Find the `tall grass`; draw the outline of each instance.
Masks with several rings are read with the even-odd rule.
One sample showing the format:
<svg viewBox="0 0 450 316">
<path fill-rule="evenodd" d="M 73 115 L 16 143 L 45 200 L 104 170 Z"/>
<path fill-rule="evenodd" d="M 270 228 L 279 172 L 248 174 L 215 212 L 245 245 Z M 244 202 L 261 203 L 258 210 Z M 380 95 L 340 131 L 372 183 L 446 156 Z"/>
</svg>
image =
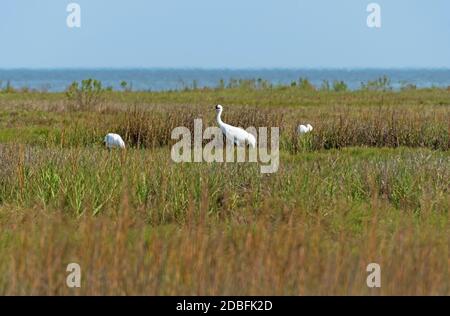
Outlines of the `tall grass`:
<svg viewBox="0 0 450 316">
<path fill-rule="evenodd" d="M 283 153 L 279 171 L 272 177 L 267 177 L 259 173 L 258 165 L 252 163 L 238 164 L 175 164 L 170 159 L 170 150 L 130 150 L 126 153 L 111 152 L 95 149 L 46 149 L 6 146 L 1 149 L 2 160 L 0 194 L 2 203 L 60 209 L 70 214 L 112 212 L 121 199 L 121 191 L 125 186 L 129 191 L 134 206 L 150 214 L 156 209 L 162 218 L 156 222 L 185 222 L 186 212 L 191 201 L 200 202 L 202 189 L 208 188 L 207 201 L 211 214 L 248 209 L 264 205 L 265 201 L 278 200 L 299 203 L 307 209 L 327 208 L 335 206 L 336 201 L 345 200 L 349 203 L 369 202 L 373 193 L 385 200 L 390 206 L 401 210 L 420 211 L 425 196 L 434 201 L 429 207 L 438 212 L 448 208 L 448 184 L 450 179 L 449 154 L 434 153 L 426 150 L 414 152 L 404 149 L 397 151 L 380 151 L 351 149 L 343 152 L 313 153 L 294 156 Z"/>
<path fill-rule="evenodd" d="M 444 90 L 418 90 L 398 92 L 375 91 L 353 92 L 310 91 L 296 87 L 283 89 L 244 89 L 240 87 L 213 91 L 185 91 L 168 93 L 106 92 L 103 109 L 73 111 L 62 94 L 13 94 L 0 99 L 0 256 L 0 294 L 89 295 L 109 294 L 192 295 L 274 295 L 345 294 L 362 295 L 449 294 L 448 213 L 450 207 L 449 94 Z M 204 127 L 215 125 L 213 105 L 217 103 L 225 105 L 223 120 L 237 126 L 277 126 L 281 128 L 280 169 L 274 174 L 261 174 L 255 163 L 175 163 L 170 160 L 171 128 L 182 125 L 192 129 L 193 118 L 202 118 Z M 127 151 L 106 151 L 101 142 L 106 132 L 120 132 L 128 144 Z M 66 267 L 69 262 L 80 263 L 82 270 L 82 288 L 72 290 L 65 285 Z M 372 262 L 380 263 L 382 270 L 382 287 L 370 290 L 366 284 L 366 265 Z M 313 133 L 302 138 L 295 134 L 296 125 L 307 122 L 314 126 Z"/>
<path fill-rule="evenodd" d="M 4 294 L 252 294 L 448 294 L 448 226 L 450 163 L 448 155 L 427 150 L 413 151 L 406 149 L 381 151 L 356 149 L 285 156 L 279 172 L 271 177 L 262 176 L 253 165 L 218 164 L 214 165 L 192 164 L 177 165 L 167 161 L 168 151 L 129 150 L 123 159 L 120 154 L 88 149 L 53 151 L 31 148 L 18 149 L 5 147 L 3 151 L 1 194 L 2 202 L 0 224 L 2 228 L 0 254 L 4 259 L 0 264 L 0 288 Z M 72 291 L 64 285 L 65 267 L 69 262 L 78 262 L 83 268 L 83 287 Z M 383 284 L 381 289 L 370 290 L 365 284 L 365 266 L 372 261 L 382 265 Z"/>
</svg>

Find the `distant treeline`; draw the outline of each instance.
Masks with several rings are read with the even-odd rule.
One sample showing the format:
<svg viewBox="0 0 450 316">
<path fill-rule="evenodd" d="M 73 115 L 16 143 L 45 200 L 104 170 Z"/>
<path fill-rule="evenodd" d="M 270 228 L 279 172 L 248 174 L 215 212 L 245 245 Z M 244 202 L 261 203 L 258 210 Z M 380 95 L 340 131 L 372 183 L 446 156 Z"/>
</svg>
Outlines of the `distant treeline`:
<svg viewBox="0 0 450 316">
<path fill-rule="evenodd" d="M 182 82 L 180 89 L 166 91 L 184 91 L 207 90 L 241 89 L 250 90 L 281 89 L 295 88 L 307 91 L 318 91 L 343 92 L 351 90 L 345 81 L 339 80 L 323 80 L 319 86 L 315 85 L 307 78 L 300 77 L 299 79 L 288 83 L 274 83 L 262 78 L 248 79 L 243 79 L 231 78 L 227 80 L 221 79 L 215 87 L 204 87 L 199 85 L 197 80 L 193 80 L 191 84 Z M 120 81 L 120 89 L 115 89 L 111 86 L 103 87 L 101 81 L 89 78 L 79 82 L 75 81 L 66 88 L 66 93 L 72 93 L 78 89 L 82 91 L 92 91 L 96 92 L 105 91 L 120 91 L 129 92 L 133 91 L 133 87 L 132 82 Z M 353 91 L 394 91 L 390 78 L 385 75 L 376 79 L 361 83 L 358 89 L 353 89 Z M 17 93 L 40 92 L 47 93 L 49 89 L 46 87 L 39 89 L 24 87 L 17 88 L 13 86 L 9 80 L 5 82 L 0 81 L 0 93 Z M 420 89 L 414 84 L 406 82 L 400 82 L 400 91 Z M 446 88 L 433 86 L 434 89 L 446 89 L 450 90 L 450 85 Z M 137 91 L 147 91 L 151 93 L 152 89 L 146 90 L 134 90 Z M 425 90 L 430 88 L 421 88 Z"/>
</svg>

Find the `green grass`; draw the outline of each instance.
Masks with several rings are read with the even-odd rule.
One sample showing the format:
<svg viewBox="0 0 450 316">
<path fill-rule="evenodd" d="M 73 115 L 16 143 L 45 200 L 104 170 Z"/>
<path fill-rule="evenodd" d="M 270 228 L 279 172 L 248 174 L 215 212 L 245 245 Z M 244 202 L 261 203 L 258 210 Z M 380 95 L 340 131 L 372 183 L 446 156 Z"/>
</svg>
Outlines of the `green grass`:
<svg viewBox="0 0 450 316">
<path fill-rule="evenodd" d="M 395 92 L 328 92 L 306 91 L 293 87 L 265 89 L 220 89 L 171 92 L 108 92 L 103 103 L 88 110 L 73 111 L 63 94 L 33 93 L 0 93 L 0 258 L 0 294 L 47 294 L 264 295 L 343 294 L 364 295 L 449 294 L 448 250 L 450 194 L 450 92 L 444 88 Z M 170 130 L 182 124 L 190 128 L 193 118 L 203 117 L 205 126 L 214 126 L 214 106 L 217 102 L 225 106 L 223 121 L 242 126 L 279 126 L 281 131 L 280 166 L 275 174 L 262 174 L 255 163 L 173 163 L 170 158 Z M 65 267 L 70 262 L 79 262 L 83 272 L 82 289 L 70 289 L 65 286 Z M 123 135 L 128 145 L 127 151 L 108 151 L 100 143 L 109 130 Z M 366 265 L 376 261 L 382 266 L 382 288 L 373 290 L 366 286 Z M 302 140 L 295 135 L 296 124 L 313 123 L 314 132 Z"/>
</svg>

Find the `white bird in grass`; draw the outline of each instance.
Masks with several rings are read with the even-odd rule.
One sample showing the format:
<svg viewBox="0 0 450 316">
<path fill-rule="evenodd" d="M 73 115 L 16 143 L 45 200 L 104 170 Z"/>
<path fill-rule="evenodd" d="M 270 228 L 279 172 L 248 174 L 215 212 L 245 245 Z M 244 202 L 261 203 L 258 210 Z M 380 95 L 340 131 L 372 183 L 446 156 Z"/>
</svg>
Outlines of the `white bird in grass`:
<svg viewBox="0 0 450 316">
<path fill-rule="evenodd" d="M 299 125 L 297 130 L 298 134 L 305 134 L 310 132 L 314 129 L 313 128 L 310 124 L 305 125 L 307 126 L 300 124 L 302 125 Z"/>
<path fill-rule="evenodd" d="M 105 136 L 104 140 L 105 144 L 108 149 L 115 148 L 119 148 L 123 149 L 125 148 L 125 144 L 123 140 L 120 135 L 113 133 L 109 133 Z"/>
<path fill-rule="evenodd" d="M 220 104 L 215 107 L 217 115 L 216 119 L 219 126 L 226 138 L 234 142 L 235 145 L 240 146 L 245 146 L 246 142 L 250 147 L 255 148 L 256 146 L 256 140 L 254 136 L 248 132 L 241 128 L 235 127 L 225 123 L 221 120 L 221 116 L 223 108 Z"/>
</svg>

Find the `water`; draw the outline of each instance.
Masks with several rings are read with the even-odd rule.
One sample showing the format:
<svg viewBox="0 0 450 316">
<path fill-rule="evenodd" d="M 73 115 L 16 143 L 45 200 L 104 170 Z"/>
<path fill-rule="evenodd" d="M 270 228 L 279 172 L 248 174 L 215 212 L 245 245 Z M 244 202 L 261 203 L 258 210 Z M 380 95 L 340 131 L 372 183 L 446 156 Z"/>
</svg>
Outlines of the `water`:
<svg viewBox="0 0 450 316">
<path fill-rule="evenodd" d="M 133 90 L 146 90 L 157 91 L 182 89 L 186 87 L 192 87 L 195 80 L 198 87 L 216 87 L 222 78 L 227 82 L 230 78 L 238 79 L 254 79 L 261 78 L 269 81 L 274 84 L 288 84 L 292 81 L 297 80 L 301 77 L 309 79 L 315 86 L 319 87 L 324 79 L 331 82 L 335 80 L 343 80 L 352 89 L 358 89 L 363 81 L 374 80 L 385 75 L 389 77 L 393 88 L 398 89 L 406 83 L 413 84 L 419 87 L 445 87 L 450 86 L 450 69 L 340 69 L 253 69 L 241 70 L 219 69 L 210 70 L 200 69 L 158 69 L 60 69 L 36 70 L 24 69 L 0 70 L 0 86 L 5 87 L 8 81 L 16 88 L 21 88 L 25 87 L 42 91 L 49 91 L 53 92 L 64 91 L 71 82 L 89 78 L 100 79 L 105 87 L 109 86 L 119 90 L 121 81 L 130 82 Z"/>
</svg>

